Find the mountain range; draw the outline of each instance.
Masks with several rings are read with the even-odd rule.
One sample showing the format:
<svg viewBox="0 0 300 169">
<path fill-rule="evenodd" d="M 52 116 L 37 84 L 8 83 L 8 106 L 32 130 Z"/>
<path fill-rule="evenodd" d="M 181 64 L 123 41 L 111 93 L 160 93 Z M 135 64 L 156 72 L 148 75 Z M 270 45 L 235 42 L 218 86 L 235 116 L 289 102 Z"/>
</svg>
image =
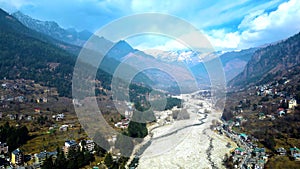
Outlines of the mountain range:
<svg viewBox="0 0 300 169">
<path fill-rule="evenodd" d="M 77 32 L 74 28 L 66 29 L 61 28 L 56 22 L 50 21 L 42 21 L 35 19 L 31 18 L 30 16 L 26 15 L 19 11 L 14 13 L 13 12 L 12 16 L 19 20 L 19 21 L 27 27 L 36 31 L 44 34 L 61 41 L 75 45 L 79 46 L 83 46 L 83 44 L 94 34 L 86 30 L 79 32 Z"/>
<path fill-rule="evenodd" d="M 124 40 L 117 42 L 112 42 L 102 37 L 93 36 L 97 39 L 97 45 L 111 48 L 100 66 L 103 72 L 109 73 L 106 76 L 112 76 L 117 68 L 120 64 L 127 64 L 128 69 L 135 69 L 135 71 L 143 71 L 145 77 L 140 77 L 141 81 L 146 81 L 154 87 L 169 89 L 178 82 L 165 71 L 156 69 L 146 70 L 140 70 L 144 67 L 157 67 L 161 66 L 168 70 L 173 71 L 182 83 L 187 84 L 195 79 L 202 84 L 209 85 L 209 77 L 203 61 L 200 57 L 201 54 L 190 50 L 165 51 L 153 50 L 143 52 L 133 48 Z M 42 21 L 30 17 L 19 12 L 14 13 L 11 15 L 0 9 L 1 19 L 1 31 L 3 35 L 1 38 L 1 48 L 2 58 L 16 56 L 20 55 L 27 45 L 18 44 L 18 48 L 14 48 L 15 51 L 13 55 L 10 50 L 14 44 L 20 43 L 24 41 L 31 45 L 34 41 L 39 45 L 33 49 L 48 47 L 56 51 L 62 52 L 68 58 L 70 58 L 74 61 L 69 61 L 70 65 L 65 67 L 72 67 L 82 47 L 93 34 L 87 31 L 78 32 L 73 29 L 67 29 L 61 28 L 56 22 Z M 263 80 L 267 73 L 269 78 L 272 71 L 273 72 L 283 71 L 291 68 L 299 62 L 299 56 L 295 57 L 297 54 L 297 39 L 299 34 L 282 42 L 274 43 L 263 47 L 246 49 L 246 50 L 227 52 L 215 52 L 206 57 L 216 56 L 211 58 L 211 60 L 220 59 L 225 73 L 226 80 L 230 86 L 243 86 L 250 83 Z M 44 55 L 44 58 L 64 63 L 61 59 L 57 59 L 59 56 L 54 56 L 45 51 L 39 51 Z M 42 66 L 46 66 L 50 63 L 46 61 Z M 7 73 L 3 73 L 4 77 L 8 76 Z M 34 57 L 37 53 L 31 52 Z M 2 66 L 7 67 L 3 61 Z M 40 56 L 35 59 L 43 59 Z M 5 46 L 9 42 L 12 44 Z M 28 45 L 28 49 L 33 50 Z"/>
<path fill-rule="evenodd" d="M 29 28 L 41 33 L 48 35 L 57 40 L 75 45 L 82 46 L 93 34 L 87 31 L 77 32 L 73 29 L 64 29 L 60 27 L 57 23 L 50 21 L 41 21 L 30 17 L 20 12 L 16 12 L 11 15 L 16 18 L 22 23 Z M 205 68 L 202 63 L 202 59 L 199 57 L 200 53 L 188 49 L 186 50 L 167 51 L 151 50 L 147 50 L 143 56 L 152 57 L 161 61 L 174 65 L 178 63 L 183 64 L 193 71 L 193 73 L 197 79 L 207 79 L 204 81 L 208 81 L 206 73 Z M 215 57 L 219 56 L 223 65 L 227 81 L 231 80 L 235 76 L 240 73 L 246 64 L 249 60 L 251 55 L 255 49 L 245 50 L 247 51 L 233 52 L 228 52 L 223 54 L 222 52 L 216 52 L 209 54 Z M 101 45 L 112 46 L 112 48 L 107 55 L 119 61 L 124 61 L 125 56 L 131 53 L 137 53 L 141 54 L 141 51 L 132 48 L 126 41 L 122 40 L 115 43 L 105 39 L 106 38 L 101 37 L 97 42 Z M 164 79 L 161 76 L 152 78 L 154 80 L 158 78 Z M 151 71 L 147 74 L 150 75 Z M 142 60 L 139 61 L 143 62 Z"/>
<path fill-rule="evenodd" d="M 1 58 L 0 67 L 0 78 L 15 79 L 20 78 L 34 80 L 44 85 L 45 85 L 57 88 L 61 96 L 71 96 L 71 91 L 69 90 L 71 86 L 71 75 L 75 62 L 75 58 L 70 51 L 77 50 L 77 47 L 63 43 L 43 34 L 37 32 L 26 27 L 11 15 L 0 9 L 0 60 Z M 56 66 L 51 68 L 51 64 Z"/>
</svg>

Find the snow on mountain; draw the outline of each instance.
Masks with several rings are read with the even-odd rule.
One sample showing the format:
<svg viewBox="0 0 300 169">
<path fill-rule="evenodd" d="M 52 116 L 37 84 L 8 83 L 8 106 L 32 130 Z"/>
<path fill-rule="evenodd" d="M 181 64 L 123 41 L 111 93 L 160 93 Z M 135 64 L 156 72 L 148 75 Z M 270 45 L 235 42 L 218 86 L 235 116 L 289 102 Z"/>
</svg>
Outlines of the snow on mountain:
<svg viewBox="0 0 300 169">
<path fill-rule="evenodd" d="M 203 62 L 203 59 L 207 60 L 208 59 L 212 59 L 222 54 L 222 52 L 204 53 L 202 53 L 188 49 L 184 49 L 171 51 L 164 51 L 156 49 L 151 49 L 143 51 L 145 52 L 145 53 L 153 56 L 157 59 L 167 62 L 179 62 L 184 63 L 188 66 L 193 66 L 201 62 Z"/>
</svg>

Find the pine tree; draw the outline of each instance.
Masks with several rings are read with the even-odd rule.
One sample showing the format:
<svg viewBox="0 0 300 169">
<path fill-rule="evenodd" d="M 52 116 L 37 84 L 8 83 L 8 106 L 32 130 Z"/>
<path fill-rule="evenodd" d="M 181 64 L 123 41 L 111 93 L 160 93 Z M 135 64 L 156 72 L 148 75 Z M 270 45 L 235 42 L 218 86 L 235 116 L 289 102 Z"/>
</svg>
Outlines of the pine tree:
<svg viewBox="0 0 300 169">
<path fill-rule="evenodd" d="M 111 154 L 109 153 L 107 153 L 104 160 L 105 165 L 109 168 L 112 167 L 113 163 L 113 159 Z"/>
<path fill-rule="evenodd" d="M 42 169 L 54 169 L 55 167 L 52 160 L 52 157 L 48 157 L 44 162 L 43 166 L 42 164 Z"/>
</svg>

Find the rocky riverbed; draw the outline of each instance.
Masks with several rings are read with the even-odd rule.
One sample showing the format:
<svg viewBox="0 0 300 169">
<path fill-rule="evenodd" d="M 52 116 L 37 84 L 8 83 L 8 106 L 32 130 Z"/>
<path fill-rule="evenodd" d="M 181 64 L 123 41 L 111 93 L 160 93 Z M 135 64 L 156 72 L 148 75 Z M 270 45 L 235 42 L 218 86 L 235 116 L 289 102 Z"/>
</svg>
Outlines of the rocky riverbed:
<svg viewBox="0 0 300 169">
<path fill-rule="evenodd" d="M 181 98 L 184 100 L 183 107 L 189 114 L 190 118 L 183 120 L 176 120 L 170 124 L 152 127 L 150 134 L 145 140 L 144 142 L 146 146 L 136 149 L 136 154 L 139 158 L 139 163 L 137 168 L 141 169 L 158 168 L 170 168 L 174 169 L 187 168 L 225 168 L 222 164 L 223 156 L 231 150 L 226 145 L 230 140 L 217 134 L 210 129 L 213 120 L 217 120 L 220 118 L 221 114 L 212 109 L 208 100 L 201 99 L 196 97 L 191 94 L 181 95 Z"/>
</svg>

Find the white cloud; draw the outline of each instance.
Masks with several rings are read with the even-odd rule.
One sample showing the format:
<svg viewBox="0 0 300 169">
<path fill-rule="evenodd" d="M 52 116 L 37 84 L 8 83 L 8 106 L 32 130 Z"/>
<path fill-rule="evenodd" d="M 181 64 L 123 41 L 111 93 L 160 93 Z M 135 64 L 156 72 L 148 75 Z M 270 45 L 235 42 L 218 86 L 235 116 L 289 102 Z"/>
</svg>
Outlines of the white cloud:
<svg viewBox="0 0 300 169">
<path fill-rule="evenodd" d="M 277 10 L 269 13 L 269 14 L 261 10 L 256 11 L 245 16 L 241 23 L 238 25 L 238 30 L 231 32 L 227 32 L 223 29 L 215 30 L 211 30 L 206 32 L 208 38 L 217 50 L 240 49 L 258 46 L 278 41 L 289 37 L 299 32 L 300 32 L 300 1 L 296 0 L 289 0 L 291 1 L 285 2 L 278 6 Z"/>
<path fill-rule="evenodd" d="M 215 1 L 206 4 L 202 2 L 187 3 L 183 1 L 175 3 L 171 3 L 168 8 L 164 7 L 170 3 L 170 1 L 153 1 L 147 0 L 142 2 L 137 0 L 133 0 L 131 6 L 133 10 L 137 12 L 148 11 L 164 12 L 164 9 L 168 9 L 168 13 L 181 16 L 191 22 L 200 29 L 206 29 L 205 33 L 207 37 L 216 50 L 228 50 L 246 48 L 276 41 L 290 36 L 296 32 L 294 31 L 285 31 L 288 33 L 283 33 L 281 37 L 273 36 L 268 33 L 262 36 L 262 32 L 266 32 L 270 29 L 269 25 L 274 24 L 272 20 L 268 16 L 275 12 L 268 14 L 263 10 L 277 7 L 281 2 L 281 0 L 277 0 L 258 3 L 252 3 L 248 0 L 234 1 Z M 219 29 L 207 30 L 206 27 L 217 26 L 221 26 L 222 24 L 242 16 L 245 16 L 241 23 L 236 25 L 237 28 L 231 32 L 225 27 Z M 281 13 L 287 12 L 279 10 L 284 7 L 286 3 L 282 3 L 276 12 Z M 162 47 L 169 48 L 168 45 L 173 43 L 170 42 L 163 45 L 156 45 L 160 48 Z M 287 27 L 285 18 L 281 23 L 275 23 Z M 143 44 L 145 49 L 147 45 Z M 178 4 L 182 4 L 181 8 Z M 287 9 L 291 10 L 289 6 Z M 291 14 L 292 17 L 295 14 Z"/>
<path fill-rule="evenodd" d="M 244 24 L 241 26 L 247 29 L 240 33 L 241 38 L 241 42 L 240 47 L 248 47 L 254 44 L 262 45 L 266 43 L 269 43 L 283 39 L 293 35 L 300 31 L 300 1 L 296 0 L 290 0 L 290 1 L 283 3 L 279 5 L 277 10 L 272 12 L 268 14 L 264 13 L 257 17 L 247 21 L 248 22 L 241 22 Z M 248 19 L 247 17 L 244 18 Z"/>
<path fill-rule="evenodd" d="M 239 24 L 238 29 L 242 30 L 243 29 L 247 29 L 248 27 L 249 22 L 250 22 L 256 18 L 264 13 L 264 10 L 259 10 L 257 11 L 256 11 L 245 16 L 241 23 Z"/>
<path fill-rule="evenodd" d="M 240 34 L 239 36 L 238 32 L 230 32 L 228 33 L 223 29 L 219 30 L 213 30 L 206 33 L 208 38 L 212 45 L 216 50 L 236 49 L 238 46 L 240 42 Z"/>
</svg>

